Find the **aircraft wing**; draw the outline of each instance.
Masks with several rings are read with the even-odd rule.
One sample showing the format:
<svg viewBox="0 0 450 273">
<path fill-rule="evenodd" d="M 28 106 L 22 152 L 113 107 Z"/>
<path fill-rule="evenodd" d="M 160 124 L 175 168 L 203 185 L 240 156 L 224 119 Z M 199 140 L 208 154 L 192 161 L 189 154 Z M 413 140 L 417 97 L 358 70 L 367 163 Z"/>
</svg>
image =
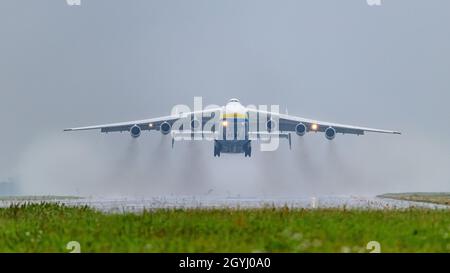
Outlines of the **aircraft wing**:
<svg viewBox="0 0 450 273">
<path fill-rule="evenodd" d="M 83 127 L 79 127 L 71 128 L 64 129 L 64 131 L 71 131 L 94 130 L 99 130 L 103 133 L 116 132 L 130 131 L 131 128 L 136 125 L 140 127 L 141 130 L 160 130 L 161 123 L 167 122 L 172 126 L 175 122 L 181 119 L 202 119 L 202 123 L 204 124 L 215 116 L 212 114 L 221 111 L 219 107 L 217 109 L 213 109 L 201 111 L 182 113 L 177 115 L 173 115 L 154 118 L 147 119 L 115 123 L 106 124 Z"/>
<path fill-rule="evenodd" d="M 324 132 L 327 128 L 331 127 L 335 129 L 336 133 L 362 135 L 366 132 L 380 133 L 393 134 L 401 134 L 401 132 L 397 131 L 363 127 L 343 124 L 321 121 L 299 117 L 290 115 L 257 110 L 255 109 L 249 109 L 250 114 L 262 115 L 268 118 L 266 120 L 274 119 L 278 119 L 278 126 L 280 127 L 275 129 L 284 132 L 295 132 L 297 125 L 301 123 L 306 126 L 306 132 Z"/>
</svg>

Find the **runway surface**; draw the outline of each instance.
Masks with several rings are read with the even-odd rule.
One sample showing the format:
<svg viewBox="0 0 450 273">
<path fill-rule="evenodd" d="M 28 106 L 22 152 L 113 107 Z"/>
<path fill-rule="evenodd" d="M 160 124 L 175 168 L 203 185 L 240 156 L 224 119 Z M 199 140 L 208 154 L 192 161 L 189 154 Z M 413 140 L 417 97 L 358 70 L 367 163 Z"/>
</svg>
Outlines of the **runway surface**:
<svg viewBox="0 0 450 273">
<path fill-rule="evenodd" d="M 305 209 L 318 208 L 337 208 L 360 209 L 402 209 L 414 207 L 419 208 L 430 208 L 435 209 L 444 208 L 449 209 L 449 206 L 438 205 L 426 203 L 394 200 L 369 196 L 331 196 L 309 197 L 296 198 L 270 197 L 221 197 L 220 196 L 170 196 L 148 197 L 122 197 L 118 198 L 94 197 L 75 199 L 60 200 L 56 199 L 49 202 L 57 202 L 72 206 L 82 206 L 86 205 L 104 212 L 138 212 L 144 210 L 167 208 L 251 208 L 274 207 L 305 208 Z M 0 207 L 6 207 L 14 203 L 37 202 L 43 202 L 34 200 L 32 201 L 21 200 L 19 201 L 9 200 L 7 201 L 0 201 Z"/>
</svg>

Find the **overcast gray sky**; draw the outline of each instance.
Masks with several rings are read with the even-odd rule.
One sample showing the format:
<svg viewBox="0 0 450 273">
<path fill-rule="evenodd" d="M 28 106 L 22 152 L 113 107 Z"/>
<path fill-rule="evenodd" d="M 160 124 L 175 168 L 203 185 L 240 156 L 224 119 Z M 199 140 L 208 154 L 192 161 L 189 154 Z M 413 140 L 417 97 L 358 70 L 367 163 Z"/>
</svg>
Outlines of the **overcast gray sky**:
<svg viewBox="0 0 450 273">
<path fill-rule="evenodd" d="M 381 7 L 369 7 L 364 0 L 341 1 L 329 0 L 244 0 L 240 1 L 184 0 L 82 0 L 81 7 L 69 7 L 64 0 L 2 0 L 0 11 L 0 121 L 3 129 L 0 138 L 0 179 L 11 176 L 21 180 L 24 192 L 37 193 L 123 194 L 144 193 L 200 193 L 209 189 L 234 194 L 322 194 L 379 193 L 389 191 L 450 190 L 450 128 L 448 119 L 450 115 L 450 2 L 446 0 L 384 0 Z M 274 153 L 255 153 L 251 160 L 231 155 L 213 159 L 212 143 L 178 144 L 172 152 L 169 142 L 156 133 L 145 134 L 134 144 L 128 134 L 102 135 L 96 132 L 62 133 L 63 128 L 147 118 L 168 114 L 174 104 L 193 104 L 193 96 L 203 96 L 205 104 L 224 104 L 230 97 L 239 97 L 244 104 L 279 104 L 281 110 L 288 108 L 290 114 L 321 120 L 404 131 L 403 136 L 369 135 L 362 137 L 338 135 L 332 144 L 322 135 L 309 135 L 301 139 L 295 138 L 292 152 L 285 147 Z"/>
</svg>

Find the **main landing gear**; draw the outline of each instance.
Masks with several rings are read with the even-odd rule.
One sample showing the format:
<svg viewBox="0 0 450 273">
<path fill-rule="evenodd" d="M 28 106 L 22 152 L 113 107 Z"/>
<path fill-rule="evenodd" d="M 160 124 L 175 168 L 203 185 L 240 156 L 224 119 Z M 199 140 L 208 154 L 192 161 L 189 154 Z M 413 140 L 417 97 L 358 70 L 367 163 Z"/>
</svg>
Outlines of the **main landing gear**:
<svg viewBox="0 0 450 273">
<path fill-rule="evenodd" d="M 245 157 L 251 157 L 251 144 L 249 143 L 245 145 L 244 148 L 244 153 Z"/>
<path fill-rule="evenodd" d="M 221 148 L 219 144 L 216 143 L 214 146 L 214 157 L 220 157 L 221 152 Z"/>
</svg>

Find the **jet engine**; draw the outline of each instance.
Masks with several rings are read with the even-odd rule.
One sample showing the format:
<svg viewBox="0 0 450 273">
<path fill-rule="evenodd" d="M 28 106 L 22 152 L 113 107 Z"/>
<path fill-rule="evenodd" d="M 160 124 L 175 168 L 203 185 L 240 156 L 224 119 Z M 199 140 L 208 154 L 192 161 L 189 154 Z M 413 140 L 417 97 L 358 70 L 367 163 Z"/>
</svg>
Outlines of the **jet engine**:
<svg viewBox="0 0 450 273">
<path fill-rule="evenodd" d="M 296 125 L 295 130 L 297 134 L 297 135 L 301 136 L 305 135 L 306 131 L 307 131 L 307 127 L 302 123 L 300 123 Z"/>
<path fill-rule="evenodd" d="M 328 127 L 325 131 L 325 135 L 328 140 L 333 140 L 335 138 L 336 134 L 336 130 L 334 128 L 330 127 Z"/>
<path fill-rule="evenodd" d="M 137 125 L 135 125 L 131 127 L 130 130 L 130 135 L 134 138 L 138 138 L 141 134 L 141 128 Z"/>
<path fill-rule="evenodd" d="M 166 135 L 170 133 L 171 131 L 171 125 L 167 122 L 163 122 L 160 126 L 160 130 L 163 135 Z"/>
<path fill-rule="evenodd" d="M 271 119 L 267 121 L 266 126 L 266 127 L 269 132 L 275 130 L 276 128 L 276 122 L 273 120 Z"/>
<path fill-rule="evenodd" d="M 200 127 L 200 121 L 196 119 L 192 119 L 191 122 L 191 129 L 196 129 Z"/>
</svg>

